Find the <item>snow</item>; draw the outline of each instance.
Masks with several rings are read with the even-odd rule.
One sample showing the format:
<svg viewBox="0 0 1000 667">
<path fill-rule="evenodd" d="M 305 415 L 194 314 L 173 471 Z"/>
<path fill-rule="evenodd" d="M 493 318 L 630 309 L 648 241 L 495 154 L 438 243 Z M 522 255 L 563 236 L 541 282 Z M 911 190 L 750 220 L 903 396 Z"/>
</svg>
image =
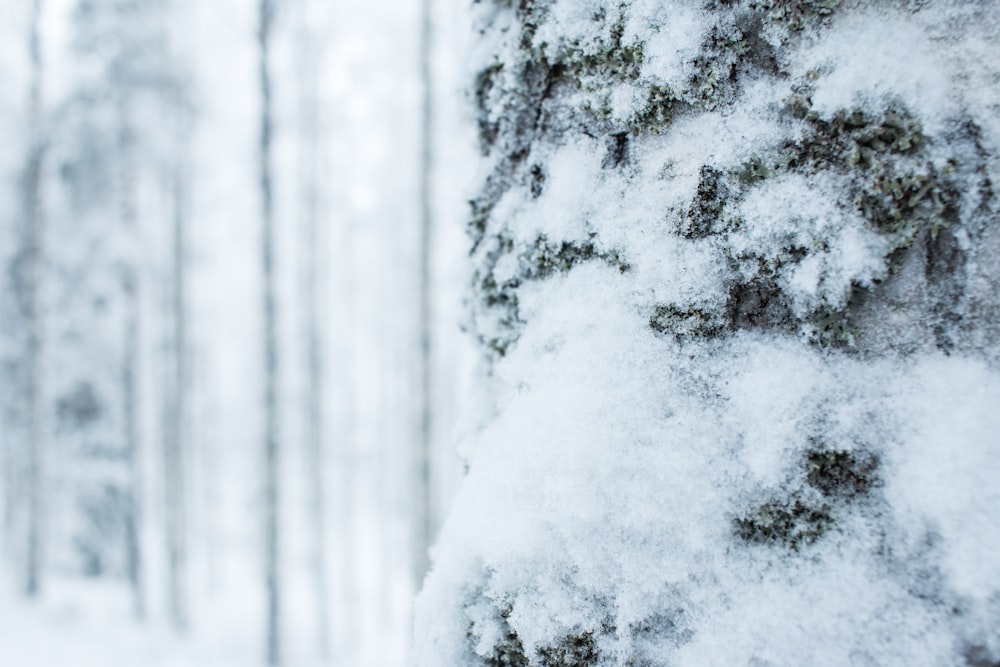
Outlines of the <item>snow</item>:
<svg viewBox="0 0 1000 667">
<path fill-rule="evenodd" d="M 927 360 L 915 370 L 916 380 L 897 389 L 899 409 L 909 427 L 907 447 L 893 452 L 897 469 L 887 491 L 901 522 L 915 534 L 937 535 L 944 547 L 943 571 L 951 586 L 961 595 L 986 604 L 1000 579 L 1000 564 L 995 551 L 1000 541 L 1000 529 L 994 519 L 1000 511 L 1000 490 L 993 478 L 1000 455 L 1000 390 L 995 371 L 973 360 L 937 358 Z"/>
<path fill-rule="evenodd" d="M 941 50 L 919 25 L 903 12 L 884 10 L 848 15 L 834 25 L 829 34 L 813 48 L 807 50 L 802 59 L 803 71 L 814 70 L 826 73 L 813 101 L 822 113 L 887 98 L 896 99 L 917 112 L 921 119 L 929 123 L 956 113 L 956 100 L 952 95 L 951 74 L 941 61 Z M 887 40 L 884 25 L 892 24 L 892 38 Z M 934 124 L 927 127 L 933 132 L 940 131 L 940 125 Z M 849 42 L 852 49 L 844 50 L 841 45 Z"/>
<path fill-rule="evenodd" d="M 149 665 L 153 667 L 178 667 L 194 665 L 201 667 L 230 667 L 256 663 L 259 649 L 255 642 L 248 642 L 237 627 L 214 626 L 193 631 L 184 642 L 164 626 L 138 622 L 132 614 L 126 589 L 100 583 L 63 580 L 55 583 L 55 592 L 39 603 L 12 602 L 19 597 L 5 585 L 2 591 L 0 611 L 0 653 L 5 664 L 22 666 L 75 665 L 82 667 L 101 667 L 111 665 Z"/>
<path fill-rule="evenodd" d="M 643 75 L 679 90 L 685 84 L 686 66 L 697 54 L 702 36 L 707 26 L 707 16 L 698 2 L 677 2 L 672 4 L 669 13 L 662 11 L 662 3 L 651 0 L 643 0 L 632 3 L 625 34 L 625 42 L 641 41 L 644 45 L 644 51 L 649 56 L 643 67 Z"/>
<path fill-rule="evenodd" d="M 822 303 L 838 306 L 843 304 L 853 284 L 868 285 L 886 276 L 882 259 L 890 249 L 885 238 L 868 228 L 859 213 L 845 211 L 837 203 L 836 180 L 831 187 L 829 174 L 821 178 L 789 175 L 774 179 L 751 192 L 741 204 L 736 214 L 744 223 L 730 239 L 734 251 L 766 257 L 774 256 L 789 247 L 800 247 L 813 251 L 792 273 L 789 292 L 796 312 L 805 313 Z"/>
<path fill-rule="evenodd" d="M 467 664 L 452 645 L 470 625 L 489 628 L 498 606 L 511 605 L 508 621 L 527 647 L 544 646 L 569 633 L 611 622 L 617 627 L 622 661 L 634 648 L 627 630 L 672 607 L 682 610 L 683 631 L 695 638 L 673 658 L 680 665 L 743 664 L 748 654 L 775 664 L 846 664 L 863 658 L 873 664 L 950 664 L 954 657 L 950 611 L 937 602 L 907 595 L 907 559 L 917 557 L 920 530 L 933 529 L 946 547 L 944 595 L 955 600 L 986 628 L 996 620 L 997 569 L 994 555 L 1000 539 L 992 518 L 1000 511 L 1000 497 L 991 481 L 998 459 L 996 404 L 1000 396 L 1000 374 L 970 359 L 932 357 L 868 365 L 840 359 L 821 359 L 801 345 L 741 337 L 718 350 L 679 350 L 673 343 L 650 339 L 633 297 L 610 268 L 583 267 L 527 296 L 530 327 L 513 356 L 495 369 L 506 384 L 496 417 L 468 452 L 470 471 L 435 555 L 435 570 L 419 602 L 418 650 L 445 665 Z M 873 517 L 848 516 L 838 531 L 800 557 L 764 548 L 737 549 L 728 519 L 746 511 L 765 491 L 788 482 L 813 433 L 850 450 L 857 442 L 900 464 L 886 465 L 887 499 L 900 519 L 896 530 L 913 531 L 914 542 L 886 564 L 880 559 L 878 528 Z M 462 596 L 462 583 L 474 575 L 488 582 L 477 607 Z M 496 627 L 477 638 L 481 654 L 496 644 Z"/>
<path fill-rule="evenodd" d="M 591 46 L 594 39 L 593 34 L 594 16 L 607 12 L 606 4 L 597 0 L 582 0 L 578 2 L 566 3 L 553 3 L 547 7 L 547 20 L 539 27 L 536 43 L 557 47 L 564 40 L 568 42 L 577 41 L 585 48 Z"/>
</svg>

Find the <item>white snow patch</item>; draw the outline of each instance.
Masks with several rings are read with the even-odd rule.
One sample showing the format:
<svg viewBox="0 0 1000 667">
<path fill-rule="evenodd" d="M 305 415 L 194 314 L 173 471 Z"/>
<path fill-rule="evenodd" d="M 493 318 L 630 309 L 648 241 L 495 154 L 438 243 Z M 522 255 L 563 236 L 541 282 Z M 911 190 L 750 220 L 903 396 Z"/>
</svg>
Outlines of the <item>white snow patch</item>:
<svg viewBox="0 0 1000 667">
<path fill-rule="evenodd" d="M 815 109 L 823 115 L 831 115 L 838 110 L 863 105 L 901 102 L 921 119 L 927 132 L 938 133 L 946 119 L 955 115 L 961 108 L 951 85 L 952 73 L 939 56 L 941 49 L 915 21 L 905 13 L 884 9 L 880 11 L 844 14 L 817 44 L 804 53 L 796 70 L 798 77 L 811 70 L 823 74 L 817 83 L 813 101 Z"/>
</svg>

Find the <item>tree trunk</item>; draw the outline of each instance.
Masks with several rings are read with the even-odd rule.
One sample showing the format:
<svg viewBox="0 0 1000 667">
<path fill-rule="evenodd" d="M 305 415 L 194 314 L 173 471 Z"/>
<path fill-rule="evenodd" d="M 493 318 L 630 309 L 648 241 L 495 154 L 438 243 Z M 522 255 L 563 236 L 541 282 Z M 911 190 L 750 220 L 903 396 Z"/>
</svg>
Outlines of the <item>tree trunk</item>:
<svg viewBox="0 0 1000 667">
<path fill-rule="evenodd" d="M 432 117 L 433 83 L 431 64 L 432 38 L 432 0 L 421 0 L 419 63 L 422 86 L 420 117 L 419 206 L 420 219 L 418 257 L 418 330 L 419 340 L 418 363 L 418 413 L 415 485 L 416 490 L 414 526 L 415 533 L 413 574 L 416 588 L 420 586 L 429 567 L 429 549 L 432 543 L 434 528 L 432 481 L 433 387 L 432 375 L 433 325 L 432 317 L 433 233 L 432 188 L 433 150 Z"/>
<path fill-rule="evenodd" d="M 266 655 L 269 666 L 281 663 L 280 614 L 281 610 L 280 511 L 280 472 L 279 423 L 277 319 L 276 307 L 274 255 L 274 221 L 272 187 L 272 84 L 270 68 L 270 46 L 275 5 L 269 0 L 261 0 L 259 7 L 259 59 L 260 111 L 259 180 L 261 200 L 262 246 L 264 377 L 264 441 L 263 445 L 264 487 L 264 562 L 266 597 Z"/>
<path fill-rule="evenodd" d="M 438 546 L 438 559 L 417 604 L 417 664 L 428 666 L 654 664 L 994 664 L 1000 657 L 995 606 L 1000 587 L 998 569 L 979 566 L 1000 548 L 1000 532 L 984 529 L 1000 506 L 991 481 L 1000 471 L 1000 429 L 998 203 L 993 184 L 1000 167 L 993 101 L 1000 95 L 997 61 L 982 59 L 981 44 L 995 45 L 1000 9 L 994 2 L 850 3 L 832 0 L 581 4 L 570 0 L 476 3 L 476 28 L 484 37 L 473 94 L 487 176 L 471 206 L 473 280 L 470 319 L 497 392 L 466 451 L 469 471 Z"/>
<path fill-rule="evenodd" d="M 23 367 L 22 371 L 23 395 L 21 399 L 24 462 L 23 481 L 25 514 L 23 523 L 25 548 L 23 578 L 23 591 L 30 597 L 36 597 L 40 591 L 43 551 L 43 428 L 41 404 L 41 360 L 43 340 L 40 299 L 43 253 L 41 183 L 45 144 L 42 126 L 42 83 L 43 73 L 41 23 L 42 0 L 33 0 L 30 19 L 29 50 L 31 71 L 28 109 L 29 143 L 23 178 L 23 225 L 18 269 L 15 277 L 24 335 Z"/>
<path fill-rule="evenodd" d="M 172 196 L 174 208 L 172 225 L 171 260 L 170 312 L 168 318 L 172 326 L 170 364 L 166 386 L 163 463 L 165 502 L 165 541 L 167 561 L 167 588 L 169 617 L 175 629 L 182 630 L 187 628 L 188 616 L 186 595 L 187 545 L 187 495 L 188 489 L 186 472 L 187 394 L 189 387 L 187 374 L 186 241 L 187 214 L 186 207 L 186 177 L 183 173 L 185 162 L 179 157 L 173 171 Z"/>
<path fill-rule="evenodd" d="M 130 485 L 126 495 L 128 501 L 123 513 L 126 573 L 132 590 L 133 612 L 138 619 L 145 615 L 145 597 L 143 585 L 143 568 L 140 538 L 142 502 L 141 454 L 139 416 L 140 315 L 141 303 L 139 276 L 139 264 L 140 234 L 136 199 L 137 178 L 134 140 L 128 100 L 122 100 L 120 104 L 118 136 L 119 196 L 119 211 L 123 234 L 130 239 L 130 256 L 126 258 L 121 277 L 124 298 L 126 302 L 125 311 L 121 384 L 123 405 L 123 433 Z"/>
</svg>

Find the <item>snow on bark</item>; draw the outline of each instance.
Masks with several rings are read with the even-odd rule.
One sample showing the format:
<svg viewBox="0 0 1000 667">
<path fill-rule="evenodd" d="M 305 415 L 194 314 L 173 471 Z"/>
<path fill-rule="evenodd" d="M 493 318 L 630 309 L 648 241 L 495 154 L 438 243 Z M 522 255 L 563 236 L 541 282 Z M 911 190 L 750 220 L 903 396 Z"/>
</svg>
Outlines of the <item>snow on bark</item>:
<svg viewBox="0 0 1000 667">
<path fill-rule="evenodd" d="M 481 343 L 495 391 L 477 434 L 462 444 L 470 470 L 434 553 L 434 566 L 417 603 L 417 663 L 424 665 L 610 665 L 993 664 L 1000 659 L 1000 530 L 990 518 L 1000 513 L 1000 415 L 997 197 L 1000 8 L 994 2 L 855 2 L 835 0 L 739 0 L 599 3 L 576 0 L 485 0 L 475 4 L 480 43 L 473 91 L 485 171 L 469 222 L 474 268 L 469 327 Z"/>
</svg>

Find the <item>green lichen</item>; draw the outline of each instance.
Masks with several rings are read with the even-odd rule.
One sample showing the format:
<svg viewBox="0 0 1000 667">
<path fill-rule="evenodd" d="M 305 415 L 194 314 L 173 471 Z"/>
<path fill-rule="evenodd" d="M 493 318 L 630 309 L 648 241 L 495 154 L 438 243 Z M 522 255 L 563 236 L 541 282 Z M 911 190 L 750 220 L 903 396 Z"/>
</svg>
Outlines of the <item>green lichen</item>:
<svg viewBox="0 0 1000 667">
<path fill-rule="evenodd" d="M 842 450 L 809 450 L 806 455 L 807 482 L 824 496 L 851 499 L 869 492 L 877 484 L 876 470 L 878 466 L 878 459 L 873 455 L 863 452 L 854 452 Z"/>
<path fill-rule="evenodd" d="M 873 114 L 860 108 L 841 109 L 826 119 L 813 109 L 811 84 L 807 81 L 794 86 L 791 93 L 785 100 L 785 109 L 792 117 L 805 121 L 808 130 L 799 141 L 787 143 L 783 162 L 789 167 L 807 171 L 856 169 L 866 170 L 883 163 L 894 157 L 912 154 L 925 144 L 922 126 L 905 108 L 890 106 L 880 114 Z"/>
<path fill-rule="evenodd" d="M 518 280 L 534 280 L 548 277 L 555 273 L 568 271 L 577 264 L 593 260 L 599 260 L 616 268 L 623 273 L 629 269 L 617 250 L 602 251 L 595 245 L 595 234 L 588 241 L 563 241 L 556 243 L 550 243 L 545 235 L 539 235 L 534 242 L 526 248 L 520 259 L 523 270 Z"/>
<path fill-rule="evenodd" d="M 886 272 L 893 274 L 901 267 L 911 246 L 921 234 L 936 237 L 942 230 L 958 222 L 960 193 L 954 181 L 955 161 L 949 161 L 944 168 L 938 168 L 922 151 L 927 142 L 919 123 L 905 110 L 891 108 L 877 118 L 858 110 L 838 112 L 831 120 L 813 118 L 809 121 L 816 134 L 805 141 L 798 162 L 816 165 L 829 161 L 831 169 L 846 160 L 849 173 L 855 176 L 851 203 L 872 228 L 891 243 L 885 257 Z M 820 150 L 819 145 L 828 141 L 828 148 Z"/>
<path fill-rule="evenodd" d="M 878 486 L 878 458 L 864 450 L 852 451 L 826 448 L 821 442 L 814 442 L 813 447 L 806 451 L 800 471 L 807 487 L 771 499 L 756 507 L 747 514 L 734 520 L 734 528 L 738 537 L 746 542 L 784 547 L 795 551 L 815 542 L 835 526 L 837 513 L 845 511 L 851 503 L 868 494 Z"/>
<path fill-rule="evenodd" d="M 500 63 L 495 63 L 480 71 L 476 76 L 473 89 L 474 94 L 480 151 L 484 157 L 489 155 L 496 141 L 499 130 L 499 123 L 490 118 L 490 96 L 496 85 L 499 76 L 504 66 Z"/>
<path fill-rule="evenodd" d="M 764 329 L 790 329 L 794 320 L 787 298 L 776 282 L 772 272 L 763 272 L 745 281 L 736 282 L 730 289 L 726 307 L 727 325 L 730 330 Z"/>
<path fill-rule="evenodd" d="M 734 26 L 725 29 L 715 25 L 709 32 L 703 43 L 701 52 L 690 62 L 693 69 L 688 81 L 687 97 L 695 104 L 706 110 L 713 110 L 734 100 L 738 89 L 738 70 L 741 63 L 749 53 L 750 47 L 742 31 Z"/>
<path fill-rule="evenodd" d="M 838 348 L 849 348 L 854 347 L 860 334 L 860 329 L 852 323 L 848 309 L 844 308 L 834 308 L 827 306 L 821 306 L 808 317 L 808 325 L 811 342 L 823 347 Z"/>
<path fill-rule="evenodd" d="M 928 163 L 921 172 L 906 172 L 888 167 L 876 170 L 855 199 L 856 208 L 876 231 L 892 239 L 894 251 L 900 248 L 909 247 L 920 232 L 925 230 L 935 236 L 944 228 L 958 220 L 957 202 L 959 198 L 957 187 L 943 174 Z"/>
<path fill-rule="evenodd" d="M 702 238 L 726 231 L 723 211 L 728 200 L 732 199 L 723 172 L 708 165 L 700 167 L 698 183 L 694 200 L 681 218 L 681 234 L 689 239 Z"/>
<path fill-rule="evenodd" d="M 805 25 L 807 20 L 826 17 L 832 14 L 834 10 L 842 4 L 842 0 L 753 0 L 749 5 L 765 12 L 769 20 L 776 23 L 785 25 L 793 30 L 801 30 Z"/>
<path fill-rule="evenodd" d="M 599 656 L 592 631 L 585 631 L 577 634 L 569 634 L 560 642 L 552 646 L 544 646 L 538 649 L 537 653 L 539 658 L 541 667 L 589 667 L 597 664 Z"/>
<path fill-rule="evenodd" d="M 822 504 L 816 505 L 808 504 L 799 498 L 794 498 L 789 501 L 771 500 L 755 508 L 749 515 L 737 519 L 735 525 L 737 534 L 743 540 L 750 543 L 779 545 L 797 551 L 804 546 L 813 543 L 829 530 L 834 523 L 829 506 Z"/>
<path fill-rule="evenodd" d="M 548 19 L 546 2 L 524 0 L 503 5 L 515 13 L 521 33 L 515 36 L 515 55 L 485 68 L 474 82 L 482 147 L 496 156 L 494 168 L 471 207 L 469 227 L 479 267 L 475 288 L 490 313 L 488 330 L 479 337 L 494 355 L 504 355 L 522 327 L 516 294 L 521 283 L 569 270 L 580 261 L 603 261 L 622 267 L 621 257 L 601 253 L 588 241 L 534 239 L 518 257 L 519 273 L 513 279 L 496 280 L 491 275 L 499 257 L 517 250 L 479 251 L 500 231 L 492 218 L 498 202 L 512 188 L 521 188 L 532 200 L 543 196 L 548 176 L 543 164 L 532 160 L 537 142 L 559 143 L 565 133 L 582 133 L 605 143 L 603 169 L 632 169 L 636 142 L 668 130 L 678 116 L 718 108 L 736 99 L 747 74 L 782 76 L 775 57 L 772 24 L 823 19 L 839 5 L 839 0 L 774 0 L 750 3 L 716 1 L 707 8 L 715 14 L 715 24 L 703 37 L 699 53 L 689 64 L 690 78 L 680 89 L 641 78 L 645 44 L 627 38 L 625 3 L 595 12 L 595 38 L 552 44 L 538 43 L 538 27 Z M 813 85 L 822 74 L 811 71 L 792 87 L 783 107 L 788 126 L 799 134 L 782 144 L 755 153 L 734 168 L 703 164 L 692 201 L 666 213 L 667 226 L 683 238 L 715 245 L 729 256 L 728 236 L 745 223 L 734 214 L 741 199 L 770 180 L 792 172 L 808 178 L 834 173 L 843 185 L 837 206 L 861 216 L 872 230 L 887 240 L 883 268 L 869 276 L 869 290 L 896 274 L 916 246 L 928 250 L 927 266 L 962 263 L 964 255 L 935 240 L 958 221 L 961 197 L 954 173 L 959 167 L 939 160 L 916 117 L 898 102 L 877 110 L 848 107 L 832 113 L 818 113 L 812 102 Z M 825 248 L 791 248 L 769 257 L 730 257 L 729 297 L 718 304 L 659 304 L 649 318 L 652 331 L 679 339 L 712 338 L 746 328 L 802 334 L 816 346 L 845 350 L 864 350 L 858 312 L 870 299 L 837 294 L 807 313 L 785 290 L 784 269 Z M 611 109 L 609 86 L 629 86 L 643 98 L 630 115 L 619 119 Z M 942 297 L 935 306 L 934 327 L 944 333 L 954 318 Z"/>
<path fill-rule="evenodd" d="M 804 329 L 811 342 L 821 347 L 843 349 L 854 348 L 862 332 L 855 322 L 855 313 L 869 298 L 871 290 L 855 283 L 844 303 L 837 305 L 825 303 L 814 309 L 806 318 Z"/>
<path fill-rule="evenodd" d="M 786 148 L 786 163 L 792 168 L 809 171 L 822 170 L 843 171 L 856 176 L 852 199 L 853 205 L 877 232 L 892 238 L 891 255 L 903 247 L 909 247 L 920 232 L 926 230 L 935 233 L 957 219 L 955 186 L 950 181 L 950 168 L 940 172 L 929 159 L 919 160 L 917 154 L 926 143 L 920 123 L 905 109 L 889 108 L 881 115 L 875 116 L 860 109 L 840 110 L 827 120 L 812 111 L 807 87 L 797 93 L 789 108 L 792 113 L 805 119 L 810 130 L 802 140 Z"/>
<path fill-rule="evenodd" d="M 853 135 L 854 146 L 848 160 L 851 165 L 859 165 L 869 168 L 878 163 L 880 155 L 888 153 L 898 155 L 908 154 L 918 149 L 924 141 L 922 125 L 906 111 L 898 111 L 890 108 L 876 123 L 864 123 Z M 864 114 L 856 110 L 851 114 L 865 119 Z"/>
<path fill-rule="evenodd" d="M 785 173 L 796 172 L 809 176 L 830 172 L 845 175 L 846 189 L 839 206 L 857 211 L 874 230 L 889 241 L 884 258 L 886 269 L 875 277 L 894 274 L 903 263 L 916 239 L 924 234 L 933 240 L 945 229 L 958 222 L 960 196 L 952 177 L 957 168 L 952 162 L 940 170 L 925 155 L 927 142 L 919 122 L 904 108 L 896 105 L 876 114 L 857 108 L 843 109 L 825 117 L 813 111 L 809 81 L 795 87 L 785 106 L 787 113 L 805 124 L 802 136 L 775 149 L 754 154 L 738 166 L 724 171 L 708 164 L 701 167 L 696 191 L 687 209 L 673 213 L 677 233 L 690 240 L 718 237 L 725 247 L 727 236 L 743 222 L 727 214 L 742 198 L 768 180 Z M 824 303 L 806 314 L 795 314 L 778 278 L 786 267 L 823 248 L 787 248 L 773 257 L 733 257 L 731 261 L 734 277 L 723 316 L 674 304 L 675 312 L 662 311 L 651 326 L 660 334 L 666 326 L 674 326 L 679 337 L 694 335 L 713 336 L 740 329 L 773 329 L 804 332 L 810 341 L 821 347 L 854 349 L 861 334 L 856 325 L 856 311 L 868 301 L 868 291 L 853 284 L 841 303 Z"/>
<path fill-rule="evenodd" d="M 502 638 L 492 648 L 491 654 L 485 657 L 482 663 L 483 667 L 529 667 L 529 661 L 525 653 L 521 639 L 509 624 L 509 617 L 512 612 L 511 606 L 507 606 L 499 612 L 503 627 Z M 470 641 L 474 641 L 474 628 L 470 628 L 466 635 Z"/>
<path fill-rule="evenodd" d="M 630 268 L 617 249 L 604 250 L 598 247 L 596 235 L 592 234 L 586 241 L 570 241 L 550 242 L 545 235 L 540 235 L 531 243 L 525 245 L 517 257 L 519 269 L 515 275 L 501 282 L 495 278 L 494 269 L 501 258 L 515 252 L 514 240 L 504 233 L 494 237 L 493 246 L 484 259 L 484 269 L 476 275 L 475 289 L 482 304 L 493 313 L 499 334 L 480 339 L 492 354 L 502 357 L 517 338 L 523 322 L 520 317 L 517 289 L 526 282 L 545 279 L 557 273 L 567 272 L 580 263 L 595 261 L 603 262 L 623 273 Z"/>
<path fill-rule="evenodd" d="M 689 338 L 708 338 L 717 336 L 723 331 L 724 323 L 715 315 L 710 310 L 697 308 L 683 309 L 673 305 L 661 304 L 656 306 L 649 320 L 649 327 L 659 334 L 674 336 L 678 340 L 683 340 Z"/>
<path fill-rule="evenodd" d="M 609 26 L 608 35 L 597 40 L 595 47 L 586 48 L 577 40 L 571 40 L 562 46 L 555 61 L 563 67 L 567 76 L 573 80 L 578 88 L 589 89 L 597 89 L 611 82 L 630 82 L 639 78 L 644 57 L 644 46 L 642 42 L 624 43 L 625 22 L 624 11 L 627 5 L 621 4 L 614 23 Z M 605 21 L 605 12 L 595 15 L 595 20 Z"/>
<path fill-rule="evenodd" d="M 644 134 L 661 134 L 669 127 L 678 108 L 684 108 L 684 102 L 668 85 L 650 84 L 647 89 L 646 100 L 627 123 L 630 132 L 635 135 Z"/>
<path fill-rule="evenodd" d="M 767 164 L 764 159 L 758 156 L 752 156 L 737 168 L 730 171 L 729 176 L 738 183 L 741 188 L 748 189 L 766 180 L 774 174 L 774 169 Z"/>
<path fill-rule="evenodd" d="M 775 282 L 775 271 L 765 266 L 756 274 L 748 278 L 735 281 L 730 288 L 724 307 L 683 307 L 676 304 L 662 304 L 655 306 L 649 321 L 650 328 L 658 334 L 672 336 L 678 341 L 700 338 L 714 338 L 740 330 L 761 329 L 795 331 L 796 319 L 792 313 L 787 297 Z"/>
<path fill-rule="evenodd" d="M 812 109 L 810 84 L 797 86 L 786 107 L 793 116 L 805 121 L 808 130 L 800 141 L 786 145 L 783 156 L 785 168 L 810 173 L 820 170 L 838 172 L 849 177 L 847 192 L 840 205 L 858 212 L 872 229 L 889 242 L 884 258 L 885 275 L 890 278 L 902 268 L 916 240 L 922 236 L 930 238 L 929 247 L 938 247 L 935 241 L 942 232 L 958 222 L 960 194 L 954 179 L 956 163 L 953 159 L 940 169 L 927 155 L 928 141 L 919 122 L 906 108 L 891 106 L 878 115 L 857 108 L 840 110 L 828 118 L 822 117 Z M 845 305 L 836 307 L 824 306 L 813 312 L 806 323 L 813 341 L 822 346 L 851 348 L 857 341 L 861 333 L 854 324 L 856 311 L 867 301 L 867 292 L 855 285 Z"/>
<path fill-rule="evenodd" d="M 626 164 L 629 159 L 629 135 L 623 132 L 609 135 L 606 140 L 607 148 L 604 159 L 602 161 L 602 168 L 607 169 L 620 167 Z"/>
<path fill-rule="evenodd" d="M 569 633 L 559 641 L 539 647 L 535 650 L 536 660 L 529 660 L 527 651 L 518 633 L 514 630 L 509 621 L 513 608 L 511 604 L 505 604 L 496 610 L 495 620 L 500 624 L 500 639 L 493 644 L 488 655 L 482 656 L 480 664 L 484 667 L 527 667 L 532 664 L 542 667 L 589 667 L 597 664 L 599 656 L 594 631 L 590 630 Z M 473 646 L 479 643 L 481 636 L 474 623 L 470 623 L 466 631 L 466 640 Z M 605 634 L 613 634 L 614 628 L 608 625 L 602 625 L 601 632 Z"/>
<path fill-rule="evenodd" d="M 473 242 L 471 252 L 475 253 L 482 242 L 486 239 L 488 224 L 494 208 L 508 189 L 515 173 L 524 158 L 524 154 L 518 153 L 498 163 L 493 172 L 487 178 L 478 196 L 470 201 L 470 216 L 467 228 Z M 502 237 L 496 237 L 499 242 L 503 242 Z"/>
</svg>

